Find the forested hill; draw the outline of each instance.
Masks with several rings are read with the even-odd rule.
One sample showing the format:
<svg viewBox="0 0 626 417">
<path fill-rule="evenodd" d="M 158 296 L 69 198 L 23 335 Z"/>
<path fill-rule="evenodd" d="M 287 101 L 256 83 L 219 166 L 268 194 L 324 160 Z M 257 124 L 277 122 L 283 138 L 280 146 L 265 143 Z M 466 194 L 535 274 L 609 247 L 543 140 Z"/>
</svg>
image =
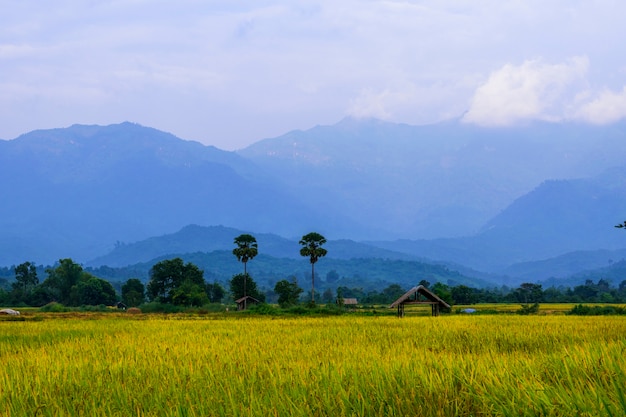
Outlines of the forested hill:
<svg viewBox="0 0 626 417">
<path fill-rule="evenodd" d="M 536 123 L 512 128 L 479 128 L 454 121 L 428 126 L 411 126 L 370 119 L 347 119 L 331 126 L 321 126 L 263 140 L 238 152 L 227 152 L 132 123 L 104 126 L 81 126 L 31 132 L 0 144 L 0 254 L 0 265 L 13 265 L 26 261 L 49 264 L 66 257 L 82 263 L 95 259 L 120 264 L 131 261 L 111 255 L 122 247 L 135 247 L 145 261 L 156 255 L 143 240 L 174 233 L 189 225 L 218 226 L 249 231 L 255 235 L 270 234 L 296 241 L 304 234 L 315 230 L 333 241 L 377 242 L 366 246 L 376 246 L 411 258 L 450 261 L 493 272 L 514 263 L 534 261 L 564 254 L 569 251 L 619 248 L 620 240 L 612 226 L 625 220 L 623 162 L 626 158 L 626 122 L 599 127 L 571 124 Z M 209 241 L 199 250 L 211 250 Z"/>
</svg>

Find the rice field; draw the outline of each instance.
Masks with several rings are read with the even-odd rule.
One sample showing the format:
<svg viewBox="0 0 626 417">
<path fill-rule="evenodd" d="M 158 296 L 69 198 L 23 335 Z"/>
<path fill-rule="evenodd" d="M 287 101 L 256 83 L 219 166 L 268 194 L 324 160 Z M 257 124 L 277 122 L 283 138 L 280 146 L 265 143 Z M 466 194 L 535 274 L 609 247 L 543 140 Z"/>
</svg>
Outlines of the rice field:
<svg viewBox="0 0 626 417">
<path fill-rule="evenodd" d="M 360 317 L 280 318 L 244 316 L 236 314 L 217 316 L 166 316 L 158 315 L 88 314 L 71 318 L 0 322 L 0 416 L 31 416 L 458 416 L 626 416 L 626 317 L 521 316 L 506 315 L 419 317 Z"/>
</svg>

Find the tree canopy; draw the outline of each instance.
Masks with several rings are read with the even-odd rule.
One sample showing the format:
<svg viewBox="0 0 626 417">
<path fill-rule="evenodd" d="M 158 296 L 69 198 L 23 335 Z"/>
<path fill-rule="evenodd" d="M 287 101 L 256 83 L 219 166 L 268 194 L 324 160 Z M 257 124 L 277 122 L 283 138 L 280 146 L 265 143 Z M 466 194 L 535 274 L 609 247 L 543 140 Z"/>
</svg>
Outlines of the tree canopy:
<svg viewBox="0 0 626 417">
<path fill-rule="evenodd" d="M 255 257 L 258 253 L 258 245 L 255 237 L 249 234 L 242 234 L 235 238 L 234 243 L 238 246 L 231 252 L 236 256 L 238 260 L 244 264 L 244 274 L 248 273 L 247 272 L 247 262 Z"/>
<path fill-rule="evenodd" d="M 292 306 L 298 304 L 300 295 L 304 290 L 298 286 L 295 280 L 291 281 L 285 280 L 280 280 L 275 284 L 274 291 L 278 296 L 278 304 L 283 308 Z"/>
<path fill-rule="evenodd" d="M 178 305 L 201 305 L 202 301 L 202 293 L 206 297 L 203 273 L 197 266 L 189 262 L 186 265 L 181 258 L 175 258 L 170 260 L 164 260 L 157 263 L 150 269 L 150 280 L 147 286 L 148 298 L 152 301 L 156 301 L 164 303 L 170 303 Z"/>
<path fill-rule="evenodd" d="M 302 247 L 300 250 L 300 255 L 304 257 L 309 257 L 312 270 L 311 281 L 312 285 L 311 294 L 311 302 L 315 303 L 314 280 L 315 274 L 314 269 L 314 265 L 319 259 L 327 254 L 327 250 L 322 247 L 326 242 L 326 239 L 320 233 L 312 232 L 303 236 L 299 243 Z"/>
<path fill-rule="evenodd" d="M 230 281 L 230 292 L 233 299 L 236 300 L 241 298 L 247 295 L 252 297 L 260 301 L 265 301 L 265 296 L 258 290 L 256 282 L 251 278 L 249 274 L 235 274 Z"/>
</svg>

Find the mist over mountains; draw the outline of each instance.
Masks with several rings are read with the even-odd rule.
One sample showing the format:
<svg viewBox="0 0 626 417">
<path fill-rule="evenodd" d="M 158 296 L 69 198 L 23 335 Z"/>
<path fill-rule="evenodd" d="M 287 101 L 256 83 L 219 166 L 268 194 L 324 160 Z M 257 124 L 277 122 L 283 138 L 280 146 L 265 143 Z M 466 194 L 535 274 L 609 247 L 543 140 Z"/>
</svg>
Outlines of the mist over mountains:
<svg viewBox="0 0 626 417">
<path fill-rule="evenodd" d="M 484 271 L 517 271 L 512 265 L 543 260 L 575 251 L 617 250 L 626 248 L 626 235 L 612 227 L 626 219 L 626 123 L 601 127 L 573 124 L 536 123 L 516 128 L 480 128 L 453 121 L 429 126 L 411 126 L 370 119 L 345 119 L 335 125 L 291 132 L 277 138 L 263 140 L 237 152 L 227 152 L 132 123 L 107 126 L 82 126 L 30 132 L 10 141 L 0 141 L 0 265 L 18 264 L 27 260 L 42 264 L 68 257 L 80 262 L 119 264 L 147 261 L 149 256 L 162 254 L 162 240 L 157 251 L 150 251 L 150 238 L 174 234 L 189 225 L 224 226 L 224 240 L 232 244 L 233 236 L 226 236 L 230 228 L 274 236 L 267 253 L 281 254 L 281 246 L 311 231 L 319 231 L 331 241 L 344 241 L 344 253 L 369 253 L 374 257 L 409 257 L 453 262 Z M 176 253 L 194 238 L 187 236 L 168 244 Z M 134 245 L 146 246 L 130 255 L 121 249 Z M 203 244 L 206 252 L 221 245 L 208 241 Z"/>
</svg>

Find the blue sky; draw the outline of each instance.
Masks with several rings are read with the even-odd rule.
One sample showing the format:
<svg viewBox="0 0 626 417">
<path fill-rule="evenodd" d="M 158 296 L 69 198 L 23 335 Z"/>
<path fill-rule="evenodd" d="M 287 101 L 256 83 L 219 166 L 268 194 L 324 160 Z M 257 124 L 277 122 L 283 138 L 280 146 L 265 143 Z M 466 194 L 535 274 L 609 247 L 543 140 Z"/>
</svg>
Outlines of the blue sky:
<svg viewBox="0 0 626 417">
<path fill-rule="evenodd" d="M 611 123 L 626 117 L 626 56 L 624 52 L 626 1 L 529 0 L 510 1 L 466 0 L 382 1 L 372 0 L 310 1 L 256 0 L 252 1 L 58 0 L 53 2 L 0 0 L 0 138 L 9 139 L 35 129 L 65 127 L 75 123 L 104 125 L 128 120 L 232 151 L 261 139 L 321 124 L 332 124 L 347 116 L 375 117 L 394 122 L 424 124 L 461 117 L 464 122 L 491 126 L 518 124 L 533 120 L 572 121 L 601 124 Z"/>
</svg>

